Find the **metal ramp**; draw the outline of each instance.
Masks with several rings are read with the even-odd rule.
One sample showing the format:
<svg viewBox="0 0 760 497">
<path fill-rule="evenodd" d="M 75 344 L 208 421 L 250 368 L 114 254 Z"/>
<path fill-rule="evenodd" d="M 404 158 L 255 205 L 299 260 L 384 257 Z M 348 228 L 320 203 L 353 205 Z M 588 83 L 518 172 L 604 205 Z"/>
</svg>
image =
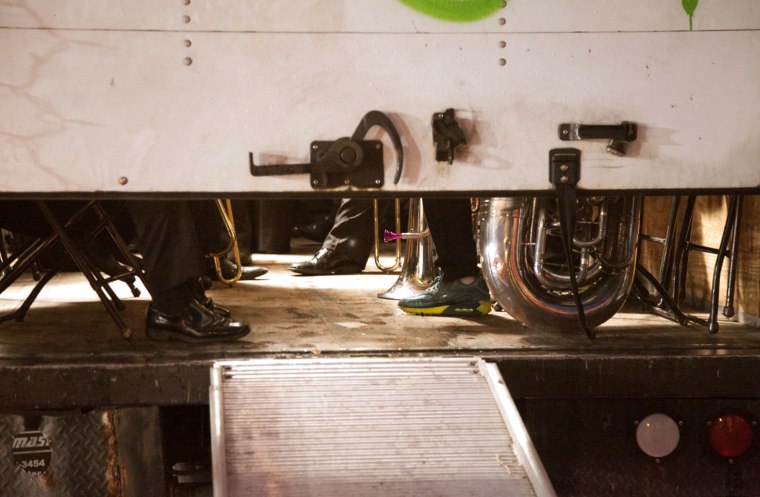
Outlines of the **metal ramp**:
<svg viewBox="0 0 760 497">
<path fill-rule="evenodd" d="M 211 370 L 210 408 L 214 488 L 214 497 L 285 496 L 289 497 L 410 496 L 548 496 L 556 496 L 496 365 L 477 358 L 338 358 L 332 359 L 255 360 L 218 362 Z"/>
</svg>

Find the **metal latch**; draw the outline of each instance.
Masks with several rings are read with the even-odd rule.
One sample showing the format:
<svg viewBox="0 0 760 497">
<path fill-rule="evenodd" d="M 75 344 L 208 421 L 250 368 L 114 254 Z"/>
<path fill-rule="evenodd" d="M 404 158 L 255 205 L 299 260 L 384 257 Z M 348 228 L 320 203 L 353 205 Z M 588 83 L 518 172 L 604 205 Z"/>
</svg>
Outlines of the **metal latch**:
<svg viewBox="0 0 760 497">
<path fill-rule="evenodd" d="M 637 125 L 632 122 L 625 121 L 617 125 L 590 125 L 574 123 L 564 123 L 559 126 L 559 139 L 565 141 L 574 141 L 592 139 L 608 139 L 609 142 L 606 148 L 606 152 L 623 157 L 627 152 L 628 143 L 637 140 Z"/>
<path fill-rule="evenodd" d="M 466 144 L 466 140 L 464 132 L 459 125 L 455 117 L 455 113 L 454 109 L 450 108 L 443 112 L 434 113 L 432 120 L 433 138 L 435 150 L 436 161 L 441 162 L 447 161 L 449 164 L 453 164 L 454 152 L 457 146 Z"/>
<path fill-rule="evenodd" d="M 346 137 L 331 141 L 315 141 L 310 144 L 310 163 L 290 164 L 256 165 L 253 156 L 253 152 L 249 152 L 250 173 L 254 176 L 297 174 L 310 173 L 310 185 L 315 189 L 332 188 L 342 186 L 351 186 L 369 188 L 377 188 L 384 185 L 384 176 L 383 144 L 378 140 L 363 140 L 373 126 L 381 127 L 389 136 L 393 144 L 397 160 L 396 173 L 394 179 L 394 184 L 399 182 L 402 173 L 404 157 L 400 136 L 392 122 L 384 113 L 374 110 L 365 114 L 351 137 Z"/>
</svg>

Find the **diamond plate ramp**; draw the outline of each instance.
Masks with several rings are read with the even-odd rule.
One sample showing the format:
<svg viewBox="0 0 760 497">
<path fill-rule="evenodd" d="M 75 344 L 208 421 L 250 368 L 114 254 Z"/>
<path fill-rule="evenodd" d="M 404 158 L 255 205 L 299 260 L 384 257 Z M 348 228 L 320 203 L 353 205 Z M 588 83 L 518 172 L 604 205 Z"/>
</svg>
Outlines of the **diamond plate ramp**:
<svg viewBox="0 0 760 497">
<path fill-rule="evenodd" d="M 38 425 L 31 427 L 25 425 L 24 417 L 8 414 L 0 416 L 0 483 L 0 495 L 32 497 L 77 496 L 107 497 L 122 495 L 115 452 L 112 441 L 114 437 L 111 411 L 96 411 L 88 414 L 70 414 L 58 416 L 40 416 Z M 14 438 L 39 434 L 48 441 L 48 457 L 44 464 L 29 466 L 30 470 L 37 470 L 39 475 L 24 469 L 17 461 L 14 465 L 14 457 L 18 452 L 18 442 L 14 443 Z M 41 461 L 42 457 L 32 457 L 31 461 Z"/>
<path fill-rule="evenodd" d="M 212 453 L 214 469 L 214 493 L 215 497 L 260 495 L 283 496 L 457 496 L 555 496 L 553 490 L 496 366 L 474 358 L 419 358 L 407 359 L 343 358 L 329 359 L 262 360 L 218 362 L 211 370 Z"/>
</svg>

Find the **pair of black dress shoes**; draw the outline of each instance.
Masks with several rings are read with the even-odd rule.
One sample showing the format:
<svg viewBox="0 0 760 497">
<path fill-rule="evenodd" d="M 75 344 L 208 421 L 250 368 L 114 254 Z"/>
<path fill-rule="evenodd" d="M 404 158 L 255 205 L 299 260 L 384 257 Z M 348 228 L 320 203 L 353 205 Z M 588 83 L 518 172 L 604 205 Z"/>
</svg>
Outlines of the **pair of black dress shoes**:
<svg viewBox="0 0 760 497">
<path fill-rule="evenodd" d="M 304 275 L 323 275 L 346 274 L 354 274 L 362 272 L 364 265 L 357 262 L 344 255 L 323 247 L 309 260 L 290 265 L 289 269 L 294 272 Z"/>
<path fill-rule="evenodd" d="M 204 343 L 230 341 L 238 339 L 250 333 L 250 327 L 246 322 L 232 320 L 228 309 L 213 302 L 213 300 L 205 295 L 193 300 L 184 310 L 177 314 L 166 314 L 149 305 L 146 321 L 146 335 L 155 340 L 168 340 L 175 339 L 192 343 Z"/>
</svg>

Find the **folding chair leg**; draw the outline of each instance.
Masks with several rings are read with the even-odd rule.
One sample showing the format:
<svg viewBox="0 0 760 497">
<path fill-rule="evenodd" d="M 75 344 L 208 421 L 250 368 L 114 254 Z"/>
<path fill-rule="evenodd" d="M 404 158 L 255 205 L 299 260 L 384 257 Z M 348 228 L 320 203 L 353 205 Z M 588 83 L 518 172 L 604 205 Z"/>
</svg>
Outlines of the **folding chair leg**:
<svg viewBox="0 0 760 497">
<path fill-rule="evenodd" d="M 102 277 L 96 276 L 94 270 L 79 249 L 52 212 L 45 201 L 38 201 L 37 204 L 50 225 L 59 237 L 61 242 L 76 265 L 82 272 L 112 318 L 119 328 L 123 337 L 127 339 L 132 337 L 132 330 L 126 324 L 121 317 L 116 307 L 103 290 L 103 286 Z"/>
<path fill-rule="evenodd" d="M 147 285 L 140 261 L 132 254 L 123 238 L 110 221 L 109 217 L 99 202 L 94 202 L 93 209 L 101 222 L 107 221 L 104 227 L 121 256 L 126 260 L 128 265 L 132 268 L 133 274 L 138 277 L 147 289 Z M 128 283 L 133 294 L 136 298 L 140 295 L 140 291 L 132 284 Z"/>
<path fill-rule="evenodd" d="M 736 206 L 736 210 L 732 221 L 733 225 L 733 234 L 730 252 L 730 259 L 727 278 L 726 301 L 723 313 L 726 317 L 733 317 L 735 313 L 734 302 L 734 298 L 736 282 L 736 272 L 739 249 L 739 242 L 741 227 L 741 220 L 743 209 L 743 195 L 737 195 Z"/>
<path fill-rule="evenodd" d="M 663 252 L 659 272 L 659 281 L 664 285 L 664 289 L 668 291 L 668 286 L 672 286 L 672 276 L 674 268 L 674 247 L 676 234 L 677 214 L 680 202 L 680 196 L 676 195 L 672 198 L 671 208 L 667 225 L 665 237 L 663 241 Z"/>
<path fill-rule="evenodd" d="M 739 195 L 731 195 L 726 221 L 718 250 L 717 257 L 714 269 L 710 303 L 710 312 L 708 322 L 708 329 L 711 334 L 717 333 L 719 328 L 717 320 L 721 273 L 724 260 L 727 255 L 729 240 L 735 227 L 735 223 Z M 735 260 L 734 254 L 730 254 L 731 259 Z"/>
<path fill-rule="evenodd" d="M 18 322 L 22 322 L 24 319 L 28 311 L 45 285 L 60 271 L 57 270 L 52 270 L 48 272 L 38 280 L 35 286 L 19 308 L 10 313 L 0 317 L 0 322 L 5 322 L 12 319 Z"/>
</svg>

